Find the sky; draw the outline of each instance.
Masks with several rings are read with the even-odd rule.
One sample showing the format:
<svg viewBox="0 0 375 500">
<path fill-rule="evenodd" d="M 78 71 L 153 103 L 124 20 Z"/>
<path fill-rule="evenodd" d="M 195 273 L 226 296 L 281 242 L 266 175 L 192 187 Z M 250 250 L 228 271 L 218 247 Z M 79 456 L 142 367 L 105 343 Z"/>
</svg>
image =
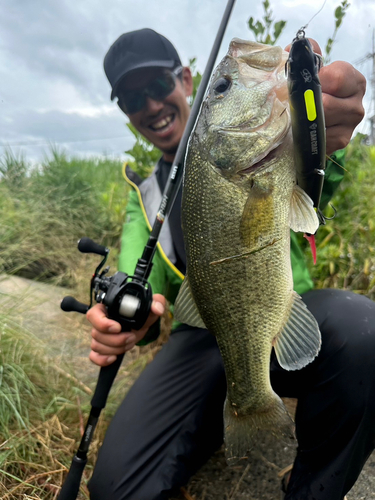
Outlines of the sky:
<svg viewBox="0 0 375 500">
<path fill-rule="evenodd" d="M 183 64 L 187 65 L 192 57 L 196 57 L 198 70 L 203 71 L 228 0 L 92 0 L 91 0 L 0 0 L 0 158 L 9 147 L 16 156 L 22 155 L 32 163 L 42 162 L 53 147 L 71 156 L 83 157 L 104 155 L 114 158 L 126 159 L 125 151 L 131 148 L 134 140 L 126 126 L 127 118 L 110 99 L 110 86 L 105 76 L 102 61 L 109 47 L 122 33 L 146 27 L 154 29 L 170 39 L 179 53 Z M 372 52 L 372 38 L 375 25 L 375 0 L 352 0 L 331 52 L 331 60 L 342 60 L 351 63 L 366 76 L 368 83 L 364 104 L 368 117 L 370 112 L 372 59 L 365 57 Z M 291 42 L 299 28 L 308 22 L 321 6 L 324 1 L 290 0 L 270 0 L 274 20 L 287 20 L 287 24 L 277 44 L 284 47 Z M 217 61 L 224 57 L 231 38 L 255 39 L 248 27 L 248 20 L 251 15 L 257 20 L 263 17 L 262 0 L 236 0 Z M 312 20 L 306 31 L 307 36 L 316 39 L 323 48 L 334 29 L 334 11 L 341 0 L 326 0 L 323 10 Z M 369 132 L 366 118 L 357 129 L 363 133 Z"/>
</svg>

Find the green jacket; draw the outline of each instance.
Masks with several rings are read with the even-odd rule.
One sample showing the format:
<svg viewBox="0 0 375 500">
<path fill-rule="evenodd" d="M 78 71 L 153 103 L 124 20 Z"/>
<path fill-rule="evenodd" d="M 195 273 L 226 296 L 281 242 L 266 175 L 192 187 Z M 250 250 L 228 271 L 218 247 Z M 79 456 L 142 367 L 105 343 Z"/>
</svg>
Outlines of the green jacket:
<svg viewBox="0 0 375 500">
<path fill-rule="evenodd" d="M 123 228 L 121 243 L 121 251 L 119 261 L 119 270 L 132 275 L 138 259 L 142 254 L 148 239 L 155 216 L 160 204 L 162 194 L 156 180 L 155 170 L 148 179 L 143 181 L 125 165 L 124 176 L 126 180 L 133 188 L 130 193 L 125 222 Z M 149 279 L 153 292 L 163 294 L 172 305 L 175 300 L 184 276 L 175 266 L 175 257 L 167 219 L 163 225 L 153 262 L 153 267 Z M 313 288 L 313 283 L 305 262 L 304 255 L 299 243 L 299 236 L 291 230 L 291 260 L 294 284 L 294 289 L 297 293 L 302 294 Z M 331 161 L 327 161 L 327 166 L 321 204 L 321 209 L 326 206 L 342 179 L 344 171 L 340 166 Z M 342 166 L 344 162 L 345 150 L 341 150 L 332 155 L 333 160 Z M 155 331 L 152 336 L 156 335 Z"/>
</svg>

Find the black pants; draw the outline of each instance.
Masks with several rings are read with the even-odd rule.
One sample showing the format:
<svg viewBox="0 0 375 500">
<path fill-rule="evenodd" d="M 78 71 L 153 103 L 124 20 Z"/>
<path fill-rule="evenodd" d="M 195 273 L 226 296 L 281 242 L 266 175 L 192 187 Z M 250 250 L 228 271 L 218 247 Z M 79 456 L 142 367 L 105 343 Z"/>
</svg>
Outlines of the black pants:
<svg viewBox="0 0 375 500">
<path fill-rule="evenodd" d="M 173 490 L 185 484 L 188 480 L 221 444 L 223 437 L 222 409 L 226 391 L 224 368 L 214 337 L 206 331 L 183 326 L 172 333 L 167 343 L 143 372 L 126 397 L 109 426 L 89 487 L 92 500 L 146 500 L 167 499 Z M 286 499 L 291 500 L 341 500 L 355 482 L 366 460 L 375 447 L 375 303 L 362 296 L 338 290 L 317 290 L 306 293 L 303 299 L 318 321 L 323 339 L 321 352 L 312 364 L 297 372 L 287 372 L 280 367 L 273 356 L 271 364 L 271 382 L 276 392 L 281 396 L 298 398 L 296 421 L 298 451 Z"/>
</svg>

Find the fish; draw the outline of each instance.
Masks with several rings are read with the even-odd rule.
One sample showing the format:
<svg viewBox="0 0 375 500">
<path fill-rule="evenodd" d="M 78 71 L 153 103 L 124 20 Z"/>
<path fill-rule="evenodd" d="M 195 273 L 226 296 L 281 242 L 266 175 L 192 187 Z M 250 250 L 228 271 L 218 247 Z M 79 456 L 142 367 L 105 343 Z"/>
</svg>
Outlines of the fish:
<svg viewBox="0 0 375 500">
<path fill-rule="evenodd" d="M 187 260 L 187 272 L 175 303 L 175 319 L 195 327 L 207 328 L 216 338 L 225 367 L 227 390 L 224 412 L 225 457 L 230 465 L 246 456 L 256 442 L 256 437 L 261 430 L 287 439 L 294 435 L 294 424 L 281 399 L 273 390 L 270 381 L 270 361 L 273 348 L 280 365 L 287 370 L 298 370 L 310 363 L 318 354 L 322 342 L 318 324 L 294 289 L 290 256 L 290 229 L 299 232 L 314 234 L 320 225 L 311 198 L 296 184 L 296 171 L 293 158 L 293 143 L 288 96 L 284 67 L 288 56 L 281 48 L 235 38 L 231 41 L 228 52 L 214 71 L 188 144 L 184 171 L 181 215 Z"/>
</svg>

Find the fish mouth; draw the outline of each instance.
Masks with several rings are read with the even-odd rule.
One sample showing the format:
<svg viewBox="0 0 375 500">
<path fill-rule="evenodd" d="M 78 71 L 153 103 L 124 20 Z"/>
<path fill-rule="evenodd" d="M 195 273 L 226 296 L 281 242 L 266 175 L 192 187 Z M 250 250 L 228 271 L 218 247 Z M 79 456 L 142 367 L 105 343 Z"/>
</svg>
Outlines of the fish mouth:
<svg viewBox="0 0 375 500">
<path fill-rule="evenodd" d="M 259 155 L 250 165 L 244 169 L 241 170 L 237 173 L 244 174 L 248 174 L 252 172 L 256 171 L 273 160 L 280 154 L 284 147 L 284 140 L 288 133 L 289 127 L 287 127 L 283 132 L 277 139 L 274 144 L 271 148 L 266 150 L 263 154 Z"/>
</svg>

